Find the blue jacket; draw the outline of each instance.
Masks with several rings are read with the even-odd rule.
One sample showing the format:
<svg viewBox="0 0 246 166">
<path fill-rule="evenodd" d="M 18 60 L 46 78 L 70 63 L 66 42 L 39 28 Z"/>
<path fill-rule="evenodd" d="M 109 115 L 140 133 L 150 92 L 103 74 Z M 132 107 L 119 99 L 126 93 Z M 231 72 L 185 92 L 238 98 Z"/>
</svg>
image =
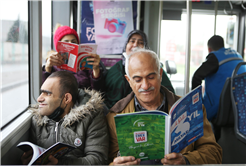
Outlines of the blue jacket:
<svg viewBox="0 0 246 166">
<path fill-rule="evenodd" d="M 212 120 L 212 118 L 216 116 L 218 110 L 220 95 L 227 77 L 231 77 L 233 71 L 237 65 L 239 63 L 243 61 L 243 59 L 241 60 L 235 60 L 229 61 L 219 66 L 218 71 L 205 77 L 205 92 L 203 98 L 203 103 L 207 111 L 207 116 L 208 120 Z M 234 50 L 230 49 L 231 48 L 225 49 L 227 48 L 222 48 L 217 51 L 212 52 L 216 57 L 218 59 L 218 63 L 226 59 L 234 57 L 241 58 L 242 58 L 242 56 Z M 246 71 L 245 67 L 243 66 L 238 70 L 238 74 L 242 73 Z"/>
</svg>

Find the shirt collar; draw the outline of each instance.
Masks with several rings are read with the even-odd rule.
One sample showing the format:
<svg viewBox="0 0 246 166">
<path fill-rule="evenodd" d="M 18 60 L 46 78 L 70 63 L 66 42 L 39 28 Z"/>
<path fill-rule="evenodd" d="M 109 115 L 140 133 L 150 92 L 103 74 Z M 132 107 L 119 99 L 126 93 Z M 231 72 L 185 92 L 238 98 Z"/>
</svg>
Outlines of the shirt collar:
<svg viewBox="0 0 246 166">
<path fill-rule="evenodd" d="M 136 112 L 141 111 L 147 111 L 147 109 L 143 107 L 142 107 L 137 98 L 135 94 L 134 96 L 134 100 L 135 110 Z M 161 105 L 159 106 L 158 107 L 156 110 L 165 111 L 165 105 L 166 97 L 164 92 L 161 88 L 160 91 L 160 92 L 163 96 L 163 99 Z"/>
</svg>

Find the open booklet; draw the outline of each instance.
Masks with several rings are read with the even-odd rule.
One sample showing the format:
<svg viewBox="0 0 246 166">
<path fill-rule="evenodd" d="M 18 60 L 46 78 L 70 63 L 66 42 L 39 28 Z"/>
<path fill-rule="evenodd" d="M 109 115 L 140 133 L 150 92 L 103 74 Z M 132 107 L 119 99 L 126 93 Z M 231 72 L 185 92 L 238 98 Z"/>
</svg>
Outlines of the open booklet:
<svg viewBox="0 0 246 166">
<path fill-rule="evenodd" d="M 203 136 L 203 121 L 202 98 L 201 85 L 195 89 L 179 100 L 172 106 L 170 110 L 169 115 L 161 111 L 146 111 L 122 114 L 118 114 L 114 117 L 115 121 L 118 143 L 121 156 L 134 156 L 135 158 L 139 158 L 143 161 L 145 160 L 160 159 L 164 158 L 164 155 L 173 152 L 179 153 L 183 149 L 190 144 L 198 139 Z"/>
<path fill-rule="evenodd" d="M 89 57 L 88 54 L 89 53 L 96 53 L 97 47 L 97 45 L 92 43 L 84 44 L 78 44 L 63 42 L 59 41 L 57 46 L 57 50 L 63 58 L 64 62 L 65 63 L 57 68 L 59 68 L 72 71 L 76 73 L 77 72 L 83 70 L 88 70 L 93 68 L 93 66 L 88 64 L 87 58 Z"/>
<path fill-rule="evenodd" d="M 77 148 L 68 144 L 58 142 L 47 149 L 45 149 L 30 142 L 26 142 L 28 141 L 24 142 L 21 142 L 16 146 L 25 152 L 30 151 L 28 150 L 33 150 L 33 156 L 31 160 L 28 165 L 45 165 L 49 162 L 48 157 L 51 155 L 58 159 L 73 150 Z"/>
</svg>

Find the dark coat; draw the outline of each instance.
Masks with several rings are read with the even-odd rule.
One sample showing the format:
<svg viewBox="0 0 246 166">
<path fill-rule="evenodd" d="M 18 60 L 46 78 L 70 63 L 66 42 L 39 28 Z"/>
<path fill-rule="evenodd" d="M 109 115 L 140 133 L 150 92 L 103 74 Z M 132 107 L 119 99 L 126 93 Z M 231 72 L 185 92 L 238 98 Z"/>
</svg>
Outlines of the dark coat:
<svg viewBox="0 0 246 166">
<path fill-rule="evenodd" d="M 67 115 L 62 119 L 58 122 L 53 121 L 46 116 L 41 116 L 37 108 L 31 108 L 34 115 L 32 119 L 30 138 L 31 142 L 46 149 L 57 142 L 67 143 L 73 146 L 77 146 L 77 148 L 66 155 L 60 160 L 59 160 L 58 164 L 75 165 L 106 165 L 108 162 L 108 148 L 109 148 L 107 124 L 103 112 L 103 106 L 102 97 L 100 93 L 94 90 L 91 91 L 87 90 L 80 90 L 79 97 L 79 103 L 75 105 Z M 81 144 L 77 144 L 78 141 Z"/>
</svg>

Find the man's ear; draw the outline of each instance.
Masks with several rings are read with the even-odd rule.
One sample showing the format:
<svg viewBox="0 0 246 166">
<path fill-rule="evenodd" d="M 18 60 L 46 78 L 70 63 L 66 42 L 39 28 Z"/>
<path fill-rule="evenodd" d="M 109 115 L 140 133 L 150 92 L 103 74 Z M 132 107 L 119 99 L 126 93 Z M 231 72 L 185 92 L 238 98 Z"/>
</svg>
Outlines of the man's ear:
<svg viewBox="0 0 246 166">
<path fill-rule="evenodd" d="M 209 53 L 213 51 L 209 46 L 208 49 Z"/>
<path fill-rule="evenodd" d="M 130 78 L 126 75 L 124 75 L 127 81 L 130 83 Z"/>
<path fill-rule="evenodd" d="M 72 102 L 72 95 L 70 93 L 66 93 L 64 98 L 65 100 L 65 104 L 68 104 Z"/>
</svg>

